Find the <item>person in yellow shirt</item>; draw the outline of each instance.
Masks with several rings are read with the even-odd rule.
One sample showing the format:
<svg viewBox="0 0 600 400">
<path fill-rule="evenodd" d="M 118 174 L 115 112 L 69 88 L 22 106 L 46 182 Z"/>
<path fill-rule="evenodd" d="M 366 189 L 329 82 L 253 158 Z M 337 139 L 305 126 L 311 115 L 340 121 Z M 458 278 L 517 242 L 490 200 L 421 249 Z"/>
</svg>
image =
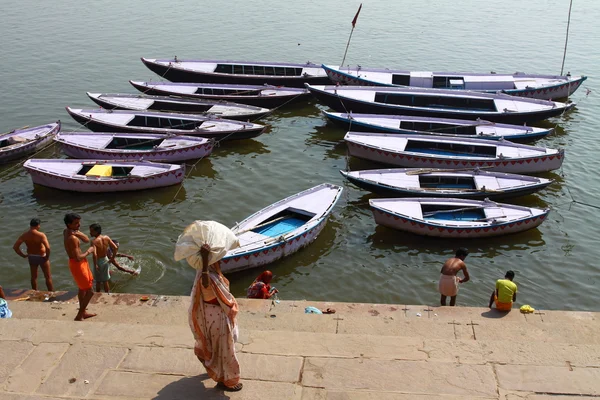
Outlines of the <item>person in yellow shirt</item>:
<svg viewBox="0 0 600 400">
<path fill-rule="evenodd" d="M 490 298 L 489 307 L 490 309 L 495 302 L 496 309 L 500 311 L 511 311 L 513 302 L 516 301 L 517 285 L 513 281 L 515 274 L 512 270 L 506 271 L 505 279 L 499 279 L 496 283 L 495 289 Z"/>
</svg>

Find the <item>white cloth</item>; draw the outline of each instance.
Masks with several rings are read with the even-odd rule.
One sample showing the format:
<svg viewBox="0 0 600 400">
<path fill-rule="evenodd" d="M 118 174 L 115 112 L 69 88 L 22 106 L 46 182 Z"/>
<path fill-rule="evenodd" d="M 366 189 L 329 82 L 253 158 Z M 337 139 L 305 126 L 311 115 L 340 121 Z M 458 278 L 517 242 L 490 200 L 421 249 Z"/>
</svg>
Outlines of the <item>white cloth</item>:
<svg viewBox="0 0 600 400">
<path fill-rule="evenodd" d="M 186 259 L 190 266 L 198 270 L 202 270 L 202 258 L 200 254 L 200 249 L 204 244 L 208 244 L 211 248 L 208 260 L 209 266 L 221 260 L 229 250 L 239 247 L 239 240 L 235 234 L 227 227 L 215 221 L 202 221 L 198 220 L 189 225 L 179 237 L 176 246 L 174 256 L 176 261 Z"/>
</svg>

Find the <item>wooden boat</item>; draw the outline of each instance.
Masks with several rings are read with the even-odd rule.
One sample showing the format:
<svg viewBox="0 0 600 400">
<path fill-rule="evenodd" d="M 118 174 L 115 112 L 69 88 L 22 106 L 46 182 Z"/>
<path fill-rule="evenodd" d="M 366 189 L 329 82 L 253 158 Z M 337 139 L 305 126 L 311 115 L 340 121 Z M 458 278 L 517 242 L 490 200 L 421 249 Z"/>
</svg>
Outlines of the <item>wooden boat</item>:
<svg viewBox="0 0 600 400">
<path fill-rule="evenodd" d="M 537 227 L 546 219 L 550 209 L 541 209 L 498 203 L 488 200 L 481 201 L 473 200 L 434 198 L 394 198 L 392 199 L 373 199 L 369 201 L 376 223 L 387 227 L 420 235 L 448 238 L 478 238 L 496 236 L 520 232 Z"/>
<path fill-rule="evenodd" d="M 348 130 L 356 132 L 373 132 L 407 134 L 434 135 L 498 140 L 502 138 L 515 142 L 526 143 L 542 138 L 553 132 L 552 128 L 547 129 L 518 125 L 501 124 L 482 120 L 463 120 L 394 115 L 372 114 L 356 114 L 328 112 L 322 111 L 328 120 Z"/>
<path fill-rule="evenodd" d="M 339 68 L 335 66 L 322 65 L 323 69 L 331 80 L 335 83 L 364 86 L 389 86 L 446 89 L 472 90 L 492 93 L 500 91 L 511 95 L 548 100 L 566 98 L 578 89 L 587 78 L 586 76 L 573 76 L 569 74 L 565 76 L 532 74 L 517 72 L 513 74 L 479 73 L 434 72 L 393 70 L 385 68 L 364 68 L 360 66 L 353 68 Z"/>
<path fill-rule="evenodd" d="M 0 164 L 15 160 L 36 152 L 52 142 L 52 138 L 60 131 L 61 127 L 60 120 L 54 123 L 28 128 L 16 129 L 10 132 L 4 134 L 0 134 Z"/>
<path fill-rule="evenodd" d="M 494 171 L 513 173 L 533 173 L 549 171 L 560 168 L 564 158 L 564 149 L 559 150 L 514 143 L 505 140 L 493 141 L 481 139 L 458 138 L 435 136 L 348 132 L 345 137 L 349 152 L 353 156 L 395 166 L 421 168 L 468 169 L 479 168 Z"/>
<path fill-rule="evenodd" d="M 442 170 L 437 171 L 406 168 L 407 169 L 386 169 L 340 172 L 345 178 L 359 187 L 378 194 L 403 197 L 430 197 L 445 198 L 482 199 L 489 198 L 494 200 L 522 196 L 531 194 L 546 187 L 554 182 L 553 180 L 525 175 L 520 175 L 479 170 L 456 171 Z"/>
<path fill-rule="evenodd" d="M 213 138 L 219 141 L 245 139 L 256 137 L 263 133 L 266 127 L 262 125 L 246 122 L 223 119 L 203 115 L 123 110 L 87 109 L 77 109 L 66 107 L 69 114 L 78 122 L 90 130 L 99 132 L 134 133 L 149 133 L 198 136 L 208 138 Z"/>
<path fill-rule="evenodd" d="M 173 82 L 212 83 L 260 85 L 265 84 L 293 87 L 302 87 L 305 82 L 313 84 L 332 84 L 321 65 L 308 62 L 303 64 L 295 63 L 256 62 L 219 60 L 180 60 L 175 57 L 174 59 L 159 59 L 141 58 L 142 62 L 151 70 L 163 78 Z"/>
<path fill-rule="evenodd" d="M 110 133 L 71 132 L 58 134 L 54 140 L 59 143 L 64 153 L 70 157 L 82 159 L 117 160 L 140 160 L 160 162 L 176 162 L 204 158 L 212 152 L 214 145 L 214 140 L 200 137 L 186 136 L 178 136 L 158 134 L 134 134 Z"/>
<path fill-rule="evenodd" d="M 86 92 L 91 99 L 102 107 L 108 109 L 136 110 L 137 111 L 156 111 L 199 114 L 206 114 L 221 118 L 248 121 L 253 121 L 263 117 L 271 112 L 270 109 L 243 104 L 239 104 L 217 100 L 208 100 L 185 98 L 170 96 L 150 96 L 131 94 L 103 94 Z"/>
<path fill-rule="evenodd" d="M 198 83 L 145 82 L 139 81 L 129 81 L 135 88 L 146 95 L 179 96 L 200 99 L 222 100 L 272 109 L 292 102 L 306 99 L 310 96 L 308 90 L 301 88 L 284 87 L 265 85 L 245 85 Z"/>
<path fill-rule="evenodd" d="M 307 86 L 311 93 L 317 97 L 319 101 L 339 112 L 345 112 L 375 114 L 410 115 L 443 118 L 468 119 L 472 120 L 481 119 L 497 122 L 519 124 L 540 120 L 560 115 L 574 106 L 574 103 L 560 103 L 544 100 L 523 98 L 502 94 L 494 94 L 460 90 L 425 89 L 421 88 L 346 86 Z"/>
<path fill-rule="evenodd" d="M 30 159 L 25 162 L 24 167 L 30 175 L 34 184 L 63 190 L 79 192 L 102 192 L 131 191 L 162 187 L 179 184 L 183 181 L 185 172 L 185 164 L 181 165 L 148 162 L 144 161 L 95 161 L 76 159 Z"/>
<path fill-rule="evenodd" d="M 225 272 L 232 272 L 256 267 L 268 264 L 293 253 L 313 242 L 324 227 L 328 217 L 342 193 L 342 187 L 330 184 L 324 183 L 279 201 L 255 213 L 234 226 L 232 230 L 239 238 L 241 246 L 234 250 L 229 251 L 221 261 L 221 269 Z"/>
</svg>

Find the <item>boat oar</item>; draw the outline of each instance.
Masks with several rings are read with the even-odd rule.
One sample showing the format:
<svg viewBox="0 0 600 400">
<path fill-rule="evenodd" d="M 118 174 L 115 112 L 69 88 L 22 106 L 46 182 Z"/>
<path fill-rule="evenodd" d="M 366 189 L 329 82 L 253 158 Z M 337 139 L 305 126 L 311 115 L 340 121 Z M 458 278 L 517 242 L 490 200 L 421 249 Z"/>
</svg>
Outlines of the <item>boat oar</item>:
<svg viewBox="0 0 600 400">
<path fill-rule="evenodd" d="M 431 216 L 440 213 L 454 213 L 459 212 L 476 210 L 485 208 L 482 206 L 475 206 L 471 207 L 468 207 L 456 209 L 442 210 L 427 212 L 423 213 L 423 216 Z"/>
<path fill-rule="evenodd" d="M 269 225 L 273 223 L 278 222 L 285 219 L 292 218 L 292 216 L 288 215 L 286 216 L 282 216 L 272 220 L 270 220 L 260 224 L 244 230 L 237 232 L 236 235 L 239 235 L 243 233 Z"/>
</svg>

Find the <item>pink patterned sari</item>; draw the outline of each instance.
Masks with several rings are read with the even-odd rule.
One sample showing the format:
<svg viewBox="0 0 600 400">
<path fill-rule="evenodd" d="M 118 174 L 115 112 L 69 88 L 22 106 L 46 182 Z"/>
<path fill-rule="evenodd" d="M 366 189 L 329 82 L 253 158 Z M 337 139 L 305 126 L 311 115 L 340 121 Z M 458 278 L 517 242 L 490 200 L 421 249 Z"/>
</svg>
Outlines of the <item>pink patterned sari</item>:
<svg viewBox="0 0 600 400">
<path fill-rule="evenodd" d="M 237 327 L 236 316 L 238 312 L 238 305 L 234 297 L 229 291 L 229 281 L 221 274 L 217 264 L 208 267 L 210 286 L 215 293 L 218 305 L 204 302 L 201 290 L 201 284 L 202 271 L 198 269 L 191 295 L 191 304 L 189 310 L 189 323 L 195 339 L 194 352 L 207 371 L 210 378 L 229 387 L 235 386 L 240 381 L 240 368 L 235 353 L 234 343 L 237 338 Z"/>
</svg>

